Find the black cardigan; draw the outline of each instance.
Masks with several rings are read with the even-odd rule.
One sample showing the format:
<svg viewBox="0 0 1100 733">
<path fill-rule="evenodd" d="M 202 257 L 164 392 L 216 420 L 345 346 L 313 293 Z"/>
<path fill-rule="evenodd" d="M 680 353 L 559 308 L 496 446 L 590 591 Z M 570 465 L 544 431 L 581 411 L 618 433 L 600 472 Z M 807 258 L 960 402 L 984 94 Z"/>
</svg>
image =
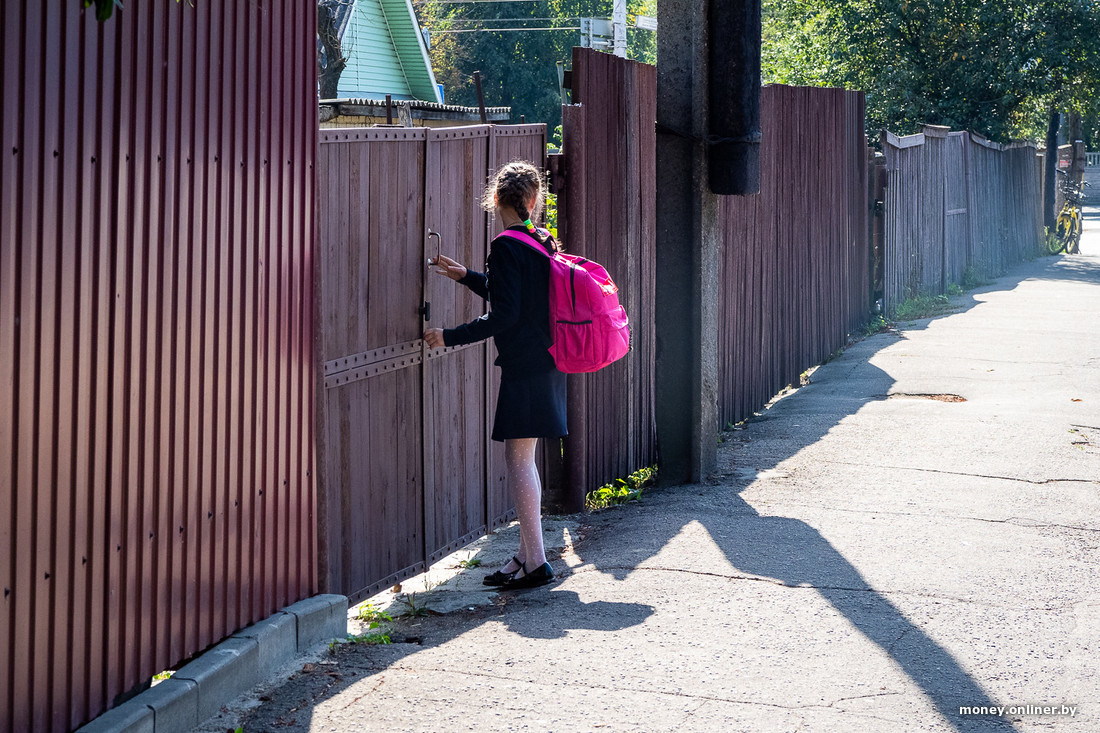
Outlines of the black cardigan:
<svg viewBox="0 0 1100 733">
<path fill-rule="evenodd" d="M 549 258 L 527 244 L 502 234 L 491 242 L 485 274 L 469 270 L 459 282 L 489 302 L 490 312 L 481 317 L 452 329 L 443 329 L 444 345 L 453 346 L 472 343 L 492 337 L 499 353 L 495 363 L 507 374 L 542 372 L 555 369 L 554 361 L 548 350 L 551 345 L 549 317 Z M 524 227 L 516 226 L 516 231 L 525 231 Z"/>
</svg>

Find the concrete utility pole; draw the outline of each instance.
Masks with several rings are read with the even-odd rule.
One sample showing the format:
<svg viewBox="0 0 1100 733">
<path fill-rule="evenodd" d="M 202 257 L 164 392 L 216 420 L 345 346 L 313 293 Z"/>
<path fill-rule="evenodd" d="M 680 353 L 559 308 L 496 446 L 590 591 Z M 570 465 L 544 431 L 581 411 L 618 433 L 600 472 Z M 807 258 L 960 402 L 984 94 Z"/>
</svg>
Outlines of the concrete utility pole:
<svg viewBox="0 0 1100 733">
<path fill-rule="evenodd" d="M 626 23 L 627 19 L 627 7 L 626 0 L 613 0 L 612 27 L 613 25 L 613 54 L 623 58 L 627 57 Z"/>
<path fill-rule="evenodd" d="M 701 481 L 716 469 L 718 426 L 718 269 L 717 192 L 744 193 L 758 191 L 760 0 L 663 0 L 659 6 L 657 121 L 657 239 L 656 328 L 657 332 L 656 411 L 661 483 L 672 484 Z"/>
</svg>

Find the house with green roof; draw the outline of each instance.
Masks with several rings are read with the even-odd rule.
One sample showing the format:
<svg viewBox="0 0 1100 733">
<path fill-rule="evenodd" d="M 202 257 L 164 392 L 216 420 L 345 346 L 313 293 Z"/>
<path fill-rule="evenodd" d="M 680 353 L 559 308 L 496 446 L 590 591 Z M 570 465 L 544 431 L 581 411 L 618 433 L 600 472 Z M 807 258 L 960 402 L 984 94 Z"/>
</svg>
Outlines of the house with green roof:
<svg viewBox="0 0 1100 733">
<path fill-rule="evenodd" d="M 439 104 L 443 101 L 432 70 L 425 42 L 410 0 L 346 0 L 330 4 L 334 25 L 341 40 L 341 51 L 347 61 L 338 83 L 338 98 L 382 99 L 389 94 L 393 100 L 415 100 Z"/>
<path fill-rule="evenodd" d="M 498 124 L 510 122 L 511 107 L 487 107 L 483 112 L 477 108 L 443 104 L 443 96 L 432 71 L 425 41 L 410 0 L 321 0 L 318 6 L 329 13 L 331 22 L 325 24 L 325 37 L 331 46 L 334 36 L 337 43 L 333 50 L 346 60 L 336 85 L 335 96 L 331 91 L 320 100 L 320 124 L 325 127 L 361 126 L 390 122 L 405 126 L 445 127 L 483 122 Z M 329 48 L 322 40 L 319 27 L 318 52 L 322 74 L 328 65 Z"/>
</svg>

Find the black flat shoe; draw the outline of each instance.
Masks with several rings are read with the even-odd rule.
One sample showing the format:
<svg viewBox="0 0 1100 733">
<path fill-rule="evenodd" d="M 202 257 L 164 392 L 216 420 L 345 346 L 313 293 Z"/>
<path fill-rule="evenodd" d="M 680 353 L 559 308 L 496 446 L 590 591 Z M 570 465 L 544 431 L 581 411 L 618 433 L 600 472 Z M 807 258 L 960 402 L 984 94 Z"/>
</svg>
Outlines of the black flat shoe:
<svg viewBox="0 0 1100 733">
<path fill-rule="evenodd" d="M 520 566 L 510 573 L 505 573 L 499 570 L 494 572 L 483 578 L 483 584 L 487 586 L 502 586 L 511 581 L 524 565 L 514 555 L 512 561 Z"/>
<path fill-rule="evenodd" d="M 554 574 L 551 565 L 547 562 L 536 569 L 527 573 L 522 577 L 510 579 L 499 587 L 503 590 L 514 590 L 538 587 L 548 584 L 554 580 Z M 522 569 L 526 570 L 525 565 Z"/>
</svg>

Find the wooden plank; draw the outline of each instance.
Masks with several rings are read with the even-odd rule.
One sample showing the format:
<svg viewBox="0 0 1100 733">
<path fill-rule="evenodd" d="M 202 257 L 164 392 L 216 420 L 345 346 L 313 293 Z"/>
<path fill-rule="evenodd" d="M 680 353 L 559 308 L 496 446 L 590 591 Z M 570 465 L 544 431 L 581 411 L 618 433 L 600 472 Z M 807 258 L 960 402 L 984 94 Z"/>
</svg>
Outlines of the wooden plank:
<svg viewBox="0 0 1100 733">
<path fill-rule="evenodd" d="M 923 145 L 926 139 L 923 134 L 917 134 L 901 137 L 887 131 L 885 132 L 886 142 L 894 148 L 903 149 Z"/>
</svg>

